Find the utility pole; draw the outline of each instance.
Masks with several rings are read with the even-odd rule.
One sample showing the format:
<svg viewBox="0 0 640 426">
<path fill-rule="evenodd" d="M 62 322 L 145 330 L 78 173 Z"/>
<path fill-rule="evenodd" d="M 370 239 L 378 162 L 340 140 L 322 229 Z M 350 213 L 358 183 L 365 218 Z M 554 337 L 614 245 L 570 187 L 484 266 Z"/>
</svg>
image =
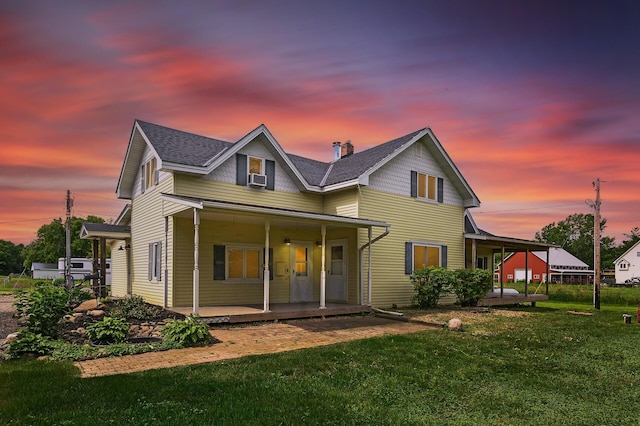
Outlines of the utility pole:
<svg viewBox="0 0 640 426">
<path fill-rule="evenodd" d="M 70 272 L 71 266 L 71 230 L 70 232 L 71 224 L 71 209 L 73 205 L 73 200 L 71 199 L 71 195 L 70 190 L 67 190 L 66 199 L 66 223 L 65 227 L 66 233 L 66 246 L 65 269 L 64 273 L 65 277 L 65 284 L 67 288 L 71 288 L 71 276 Z"/>
<path fill-rule="evenodd" d="M 594 209 L 594 309 L 600 309 L 600 274 L 601 276 L 600 267 L 600 207 L 601 203 L 600 198 L 600 179 L 596 178 L 593 184 L 596 194 L 595 201 L 593 205 Z"/>
</svg>

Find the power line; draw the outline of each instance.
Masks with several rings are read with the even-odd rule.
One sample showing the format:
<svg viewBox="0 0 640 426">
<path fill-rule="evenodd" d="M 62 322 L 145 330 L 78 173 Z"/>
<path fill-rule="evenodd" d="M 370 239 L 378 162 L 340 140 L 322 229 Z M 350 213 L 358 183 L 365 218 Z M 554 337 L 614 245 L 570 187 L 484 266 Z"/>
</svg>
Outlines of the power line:
<svg viewBox="0 0 640 426">
<path fill-rule="evenodd" d="M 12 221 L 0 222 L 0 224 L 12 224 L 25 222 L 36 221 L 46 220 L 57 219 L 61 219 L 61 217 L 44 217 L 46 218 L 28 219 L 20 220 L 16 221 Z"/>
<path fill-rule="evenodd" d="M 504 210 L 482 211 L 474 211 L 472 215 L 491 213 L 504 213 L 524 211 L 539 210 L 544 210 L 554 208 L 565 207 L 579 205 L 584 205 L 581 201 L 580 203 L 574 203 L 559 205 L 548 206 L 534 207 L 515 209 Z"/>
</svg>

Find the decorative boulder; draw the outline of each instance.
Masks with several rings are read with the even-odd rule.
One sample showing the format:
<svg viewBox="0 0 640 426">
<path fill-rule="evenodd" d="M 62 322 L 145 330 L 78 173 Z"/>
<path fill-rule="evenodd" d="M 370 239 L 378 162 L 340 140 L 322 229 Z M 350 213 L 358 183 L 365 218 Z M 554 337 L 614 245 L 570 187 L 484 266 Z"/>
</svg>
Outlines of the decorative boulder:
<svg viewBox="0 0 640 426">
<path fill-rule="evenodd" d="M 93 309 L 104 309 L 105 306 L 101 303 L 95 300 L 87 300 L 83 302 L 73 310 L 76 313 L 81 313 L 86 312 Z"/>
<path fill-rule="evenodd" d="M 87 315 L 94 317 L 99 317 L 105 315 L 105 310 L 95 309 L 93 310 L 87 311 Z"/>
<path fill-rule="evenodd" d="M 462 331 L 462 322 L 461 320 L 457 318 L 452 318 L 454 319 L 449 320 L 448 325 L 449 330 L 456 331 Z"/>
</svg>

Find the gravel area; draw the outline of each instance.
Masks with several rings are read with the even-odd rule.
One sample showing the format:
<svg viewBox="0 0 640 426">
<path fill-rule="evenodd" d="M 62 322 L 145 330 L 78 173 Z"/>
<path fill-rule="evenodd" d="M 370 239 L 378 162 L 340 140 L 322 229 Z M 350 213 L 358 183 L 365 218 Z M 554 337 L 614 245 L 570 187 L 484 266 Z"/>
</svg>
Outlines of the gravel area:
<svg viewBox="0 0 640 426">
<path fill-rule="evenodd" d="M 15 311 L 12 305 L 14 301 L 14 296 L 0 296 L 0 342 L 9 334 L 14 332 L 18 330 L 19 326 L 18 325 L 17 319 L 13 317 Z"/>
</svg>

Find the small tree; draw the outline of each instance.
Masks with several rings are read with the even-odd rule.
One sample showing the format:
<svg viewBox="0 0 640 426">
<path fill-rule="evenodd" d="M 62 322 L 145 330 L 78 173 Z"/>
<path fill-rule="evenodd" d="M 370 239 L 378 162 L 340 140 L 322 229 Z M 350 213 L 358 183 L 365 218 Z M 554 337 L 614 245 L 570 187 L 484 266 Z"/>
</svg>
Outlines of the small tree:
<svg viewBox="0 0 640 426">
<path fill-rule="evenodd" d="M 450 285 L 451 275 L 446 268 L 438 267 L 430 267 L 414 271 L 410 278 L 416 293 L 411 299 L 417 303 L 420 308 L 429 308 L 437 306 L 440 296 Z"/>
</svg>

